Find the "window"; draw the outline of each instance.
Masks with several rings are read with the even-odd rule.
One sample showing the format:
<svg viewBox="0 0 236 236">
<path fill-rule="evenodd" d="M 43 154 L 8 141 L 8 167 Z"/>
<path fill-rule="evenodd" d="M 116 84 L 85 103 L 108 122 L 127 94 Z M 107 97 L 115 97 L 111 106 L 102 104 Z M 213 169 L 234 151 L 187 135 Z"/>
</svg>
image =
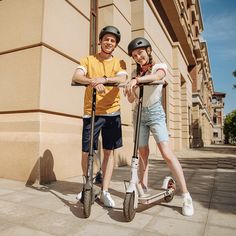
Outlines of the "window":
<svg viewBox="0 0 236 236">
<path fill-rule="evenodd" d="M 213 136 L 214 138 L 218 138 L 218 132 L 213 132 Z"/>
<path fill-rule="evenodd" d="M 217 122 L 217 116 L 214 116 L 213 118 L 213 122 L 216 126 Z"/>
<path fill-rule="evenodd" d="M 95 54 L 97 51 L 97 9 L 98 7 L 97 0 L 91 0 L 90 3 L 90 54 Z"/>
<path fill-rule="evenodd" d="M 212 103 L 215 104 L 217 103 L 217 99 L 215 97 L 212 99 Z"/>
</svg>

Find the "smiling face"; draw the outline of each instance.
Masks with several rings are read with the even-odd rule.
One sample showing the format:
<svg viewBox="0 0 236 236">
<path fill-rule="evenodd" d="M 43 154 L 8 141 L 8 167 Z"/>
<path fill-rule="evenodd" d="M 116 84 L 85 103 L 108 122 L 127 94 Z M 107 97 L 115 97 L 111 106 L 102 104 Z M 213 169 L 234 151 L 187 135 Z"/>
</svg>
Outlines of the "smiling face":
<svg viewBox="0 0 236 236">
<path fill-rule="evenodd" d="M 132 56 L 136 63 L 140 64 L 142 66 L 146 64 L 148 64 L 149 61 L 148 50 L 147 50 L 144 48 L 138 48 L 136 49 L 132 52 Z"/>
<path fill-rule="evenodd" d="M 103 51 L 104 52 L 108 54 L 111 54 L 117 45 L 117 43 L 115 35 L 111 34 L 105 34 L 101 40 L 100 41 L 101 46 Z"/>
</svg>

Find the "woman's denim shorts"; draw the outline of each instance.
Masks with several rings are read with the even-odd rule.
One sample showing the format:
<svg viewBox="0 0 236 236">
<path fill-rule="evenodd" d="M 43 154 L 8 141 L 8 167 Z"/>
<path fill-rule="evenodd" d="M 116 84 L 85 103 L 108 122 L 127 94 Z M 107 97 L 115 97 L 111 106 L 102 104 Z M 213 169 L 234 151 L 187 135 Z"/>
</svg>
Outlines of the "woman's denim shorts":
<svg viewBox="0 0 236 236">
<path fill-rule="evenodd" d="M 148 107 L 143 107 L 142 110 L 140 126 L 139 145 L 139 147 L 143 147 L 148 145 L 150 133 L 151 132 L 157 144 L 161 142 L 167 141 L 169 140 L 167 127 L 166 124 L 166 118 L 165 113 L 162 106 L 161 101 L 159 101 L 154 104 Z M 137 107 L 136 107 L 133 113 L 133 118 L 134 130 L 135 130 L 137 115 Z"/>
</svg>

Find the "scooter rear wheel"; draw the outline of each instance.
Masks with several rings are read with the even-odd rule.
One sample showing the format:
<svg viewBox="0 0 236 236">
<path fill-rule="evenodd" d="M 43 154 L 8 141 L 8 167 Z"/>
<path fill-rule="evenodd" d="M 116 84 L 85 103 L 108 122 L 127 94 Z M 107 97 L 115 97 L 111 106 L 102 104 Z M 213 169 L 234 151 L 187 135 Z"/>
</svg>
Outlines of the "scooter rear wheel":
<svg viewBox="0 0 236 236">
<path fill-rule="evenodd" d="M 135 198 L 135 192 L 131 192 L 133 193 L 126 193 L 123 205 L 123 213 L 126 220 L 128 222 L 132 221 L 135 216 L 136 212 L 136 210 L 134 206 Z"/>
<path fill-rule="evenodd" d="M 173 200 L 175 194 L 176 186 L 175 181 L 172 179 L 171 178 L 168 182 L 168 187 L 166 188 L 171 189 L 173 189 L 173 192 L 169 195 L 164 197 L 165 202 L 169 202 Z"/>
<path fill-rule="evenodd" d="M 88 190 L 82 190 L 84 191 L 83 195 L 84 194 L 83 205 L 84 209 L 83 207 L 84 217 L 87 218 L 89 217 L 91 213 L 92 197 L 92 188 Z"/>
</svg>

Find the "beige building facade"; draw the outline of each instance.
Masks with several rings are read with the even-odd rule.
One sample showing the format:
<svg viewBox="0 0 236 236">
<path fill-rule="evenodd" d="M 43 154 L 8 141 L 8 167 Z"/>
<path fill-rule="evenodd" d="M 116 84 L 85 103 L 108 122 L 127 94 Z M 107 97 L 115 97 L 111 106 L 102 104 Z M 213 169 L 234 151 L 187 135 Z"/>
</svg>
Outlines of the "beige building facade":
<svg viewBox="0 0 236 236">
<path fill-rule="evenodd" d="M 171 145 L 174 150 L 180 150 L 211 143 L 212 135 L 208 134 L 212 126 L 211 118 L 212 116 L 211 99 L 213 92 L 213 84 L 210 74 L 210 67 L 206 44 L 201 41 L 200 33 L 204 29 L 198 0 L 54 0 L 9 0 L 0 2 L 1 19 L 0 24 L 1 33 L 0 42 L 0 90 L 1 95 L 0 106 L 0 177 L 20 180 L 30 184 L 38 181 L 42 183 L 57 179 L 63 179 L 81 174 L 81 143 L 84 87 L 71 87 L 71 78 L 80 58 L 95 52 L 98 48 L 98 34 L 101 28 L 106 25 L 114 25 L 120 29 L 122 35 L 120 43 L 114 54 L 126 61 L 128 73 L 132 74 L 133 62 L 127 54 L 127 46 L 131 39 L 138 36 L 143 36 L 151 42 L 153 49 L 153 55 L 156 62 L 163 62 L 167 64 L 168 70 L 166 79 L 168 84 L 163 93 L 163 104 L 165 108 Z M 132 154 L 133 147 L 132 105 L 122 96 L 121 105 L 123 136 L 124 147 L 114 152 L 117 165 L 129 164 Z M 159 152 L 152 138 L 150 139 L 151 155 Z"/>
<path fill-rule="evenodd" d="M 213 115 L 212 106 L 212 96 L 214 92 L 213 83 L 211 76 L 210 66 L 208 53 L 207 49 L 207 45 L 205 41 L 201 41 L 200 44 L 201 52 L 201 56 L 198 61 L 197 67 L 198 75 L 197 79 L 193 83 L 193 98 L 192 100 L 193 104 L 192 115 L 193 113 L 192 122 L 192 128 L 193 136 L 191 147 L 195 148 L 204 146 L 212 143 L 213 133 L 213 126 L 212 119 Z"/>
</svg>

